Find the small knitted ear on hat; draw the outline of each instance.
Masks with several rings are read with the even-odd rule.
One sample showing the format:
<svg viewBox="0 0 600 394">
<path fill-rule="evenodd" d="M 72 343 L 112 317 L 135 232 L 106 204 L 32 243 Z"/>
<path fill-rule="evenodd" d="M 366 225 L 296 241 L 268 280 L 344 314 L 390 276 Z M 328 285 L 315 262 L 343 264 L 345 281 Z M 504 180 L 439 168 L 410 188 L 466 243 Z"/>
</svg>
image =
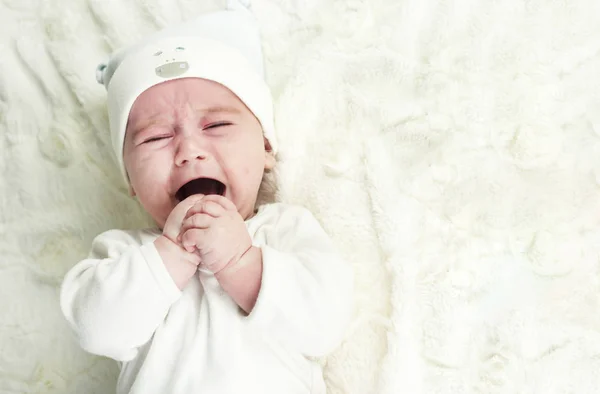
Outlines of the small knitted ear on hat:
<svg viewBox="0 0 600 394">
<path fill-rule="evenodd" d="M 96 71 L 96 79 L 98 83 L 104 85 L 104 70 L 106 69 L 107 65 L 108 64 L 102 63 L 98 65 Z"/>
<path fill-rule="evenodd" d="M 96 79 L 98 83 L 103 85 L 107 90 L 114 73 L 124 57 L 126 56 L 127 52 L 126 50 L 122 48 L 111 55 L 108 61 L 99 64 L 96 69 Z"/>
</svg>

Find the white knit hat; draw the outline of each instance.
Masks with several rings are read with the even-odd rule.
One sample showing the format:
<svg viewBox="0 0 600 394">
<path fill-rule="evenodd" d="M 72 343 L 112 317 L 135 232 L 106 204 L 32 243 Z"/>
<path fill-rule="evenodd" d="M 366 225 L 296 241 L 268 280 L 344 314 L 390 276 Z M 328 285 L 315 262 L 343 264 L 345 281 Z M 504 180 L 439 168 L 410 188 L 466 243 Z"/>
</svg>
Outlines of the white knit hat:
<svg viewBox="0 0 600 394">
<path fill-rule="evenodd" d="M 168 28 L 152 35 L 137 44 L 114 53 L 106 64 L 99 65 L 97 71 L 97 81 L 106 86 L 111 137 L 114 151 L 125 181 L 129 183 L 123 160 L 123 145 L 127 123 L 131 107 L 138 96 L 150 87 L 169 80 L 193 77 L 201 78 L 218 82 L 236 94 L 253 113 L 262 125 L 263 132 L 275 154 L 277 147 L 273 116 L 273 107 L 271 93 L 265 81 L 259 32 L 255 19 L 248 9 L 236 0 L 231 0 L 226 11 L 210 13 L 179 26 Z"/>
</svg>

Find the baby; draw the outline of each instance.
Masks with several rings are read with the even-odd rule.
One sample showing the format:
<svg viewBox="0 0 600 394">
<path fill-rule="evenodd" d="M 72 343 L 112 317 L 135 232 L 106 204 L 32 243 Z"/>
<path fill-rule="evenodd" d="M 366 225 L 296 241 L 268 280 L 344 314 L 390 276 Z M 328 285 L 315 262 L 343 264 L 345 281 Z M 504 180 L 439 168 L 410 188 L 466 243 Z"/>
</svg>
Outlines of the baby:
<svg viewBox="0 0 600 394">
<path fill-rule="evenodd" d="M 352 271 L 314 217 L 304 208 L 278 203 L 255 206 L 264 175 L 276 166 L 276 143 L 271 95 L 262 75 L 262 58 L 256 25 L 248 10 L 235 2 L 228 10 L 204 16 L 185 26 L 164 30 L 113 56 L 107 65 L 100 66 L 97 78 L 107 87 L 110 128 L 114 150 L 126 183 L 156 224 L 156 228 L 131 231 L 110 230 L 95 238 L 89 257 L 70 269 L 61 288 L 61 309 L 85 351 L 120 361 L 121 370 L 116 393 L 159 394 L 326 393 L 321 367 L 314 359 L 324 356 L 339 345 L 352 313 Z"/>
</svg>

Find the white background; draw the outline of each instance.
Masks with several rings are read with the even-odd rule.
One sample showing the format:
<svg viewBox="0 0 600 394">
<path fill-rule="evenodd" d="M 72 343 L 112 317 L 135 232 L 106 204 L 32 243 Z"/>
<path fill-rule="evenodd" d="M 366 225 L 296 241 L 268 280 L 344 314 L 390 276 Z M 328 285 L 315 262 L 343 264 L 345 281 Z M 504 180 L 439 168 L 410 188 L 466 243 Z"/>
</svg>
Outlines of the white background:
<svg viewBox="0 0 600 394">
<path fill-rule="evenodd" d="M 434 394 L 465 393 L 600 393 L 600 3 L 596 0 L 371 0 L 342 1 L 254 0 L 254 10 L 262 25 L 268 78 L 275 97 L 280 156 L 280 199 L 310 207 L 356 270 L 356 318 L 342 347 L 324 362 L 327 383 L 332 393 Z M 161 0 L 1 0 L 0 5 L 0 393 L 112 394 L 119 368 L 111 361 L 86 355 L 78 347 L 58 308 L 58 287 L 65 272 L 87 254 L 92 238 L 108 228 L 148 225 L 149 221 L 121 185 L 110 151 L 104 89 L 95 82 L 95 68 L 113 50 L 157 29 L 224 6 L 223 1 Z"/>
</svg>

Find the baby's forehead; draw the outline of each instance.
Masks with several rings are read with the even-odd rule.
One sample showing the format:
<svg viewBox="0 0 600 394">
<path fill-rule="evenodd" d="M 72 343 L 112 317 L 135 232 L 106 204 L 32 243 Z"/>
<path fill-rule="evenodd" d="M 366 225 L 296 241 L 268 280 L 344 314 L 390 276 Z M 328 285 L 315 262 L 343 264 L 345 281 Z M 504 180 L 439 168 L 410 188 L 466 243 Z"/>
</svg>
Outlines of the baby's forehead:
<svg viewBox="0 0 600 394">
<path fill-rule="evenodd" d="M 237 96 L 227 88 L 213 81 L 197 78 L 186 78 L 165 82 L 151 87 L 138 96 L 133 105 L 129 114 L 128 124 L 163 122 L 169 120 L 173 121 L 181 115 L 205 116 L 225 114 L 234 116 L 242 114 L 249 110 Z"/>
<path fill-rule="evenodd" d="M 211 84 L 211 81 L 205 79 L 199 78 L 181 78 L 179 79 L 175 79 L 156 86 L 158 86 L 162 85 L 169 84 L 175 85 L 181 87 L 191 87 L 197 85 L 201 80 L 204 84 L 205 83 Z"/>
<path fill-rule="evenodd" d="M 182 78 L 168 81 L 158 84 L 149 88 L 140 94 L 135 100 L 132 107 L 132 112 L 138 108 L 143 108 L 154 107 L 158 108 L 185 107 L 193 109 L 195 111 L 205 111 L 214 112 L 218 109 L 228 108 L 231 110 L 236 109 L 239 111 L 244 105 L 238 97 L 230 90 L 226 87 L 216 82 L 210 80 L 199 78 Z"/>
</svg>

